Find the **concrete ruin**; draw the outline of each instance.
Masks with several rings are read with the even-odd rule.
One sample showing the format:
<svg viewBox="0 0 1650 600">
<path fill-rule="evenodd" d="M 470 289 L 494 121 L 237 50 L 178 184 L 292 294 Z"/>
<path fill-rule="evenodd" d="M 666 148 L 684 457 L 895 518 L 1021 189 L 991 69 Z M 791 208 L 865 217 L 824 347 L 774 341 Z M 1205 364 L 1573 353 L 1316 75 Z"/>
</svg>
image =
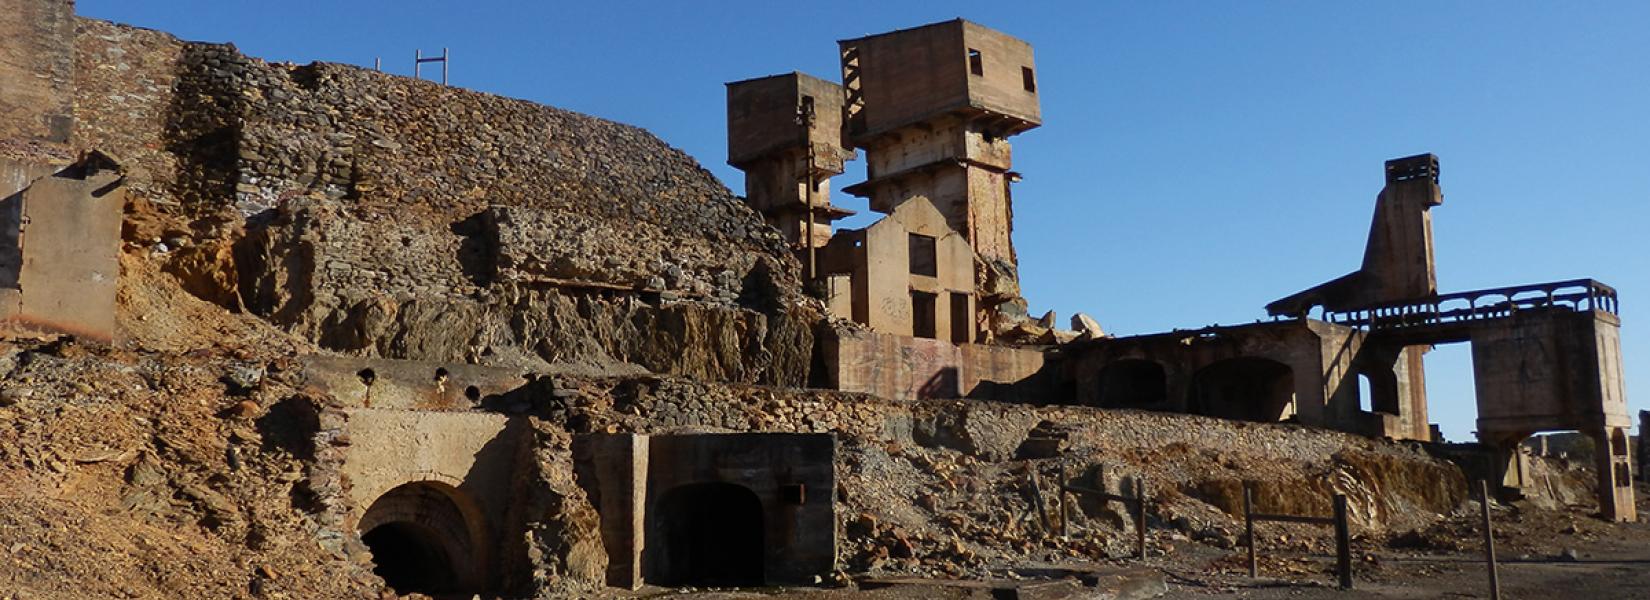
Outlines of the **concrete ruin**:
<svg viewBox="0 0 1650 600">
<path fill-rule="evenodd" d="M 120 166 L 104 154 L 93 152 L 65 168 L 0 160 L 0 324 L 26 330 L 67 333 L 107 344 L 114 340 L 116 283 L 119 275 L 118 253 L 124 198 Z"/>
<path fill-rule="evenodd" d="M 958 453 L 953 463 L 906 458 L 900 469 L 924 463 L 948 488 L 896 501 L 936 508 L 940 492 L 957 492 L 951 470 L 1011 460 L 1058 457 L 1068 447 L 1099 453 L 1118 432 L 1095 424 L 1110 408 L 1140 421 L 1200 414 L 1223 421 L 1297 423 L 1261 435 L 1433 442 L 1425 390 L 1424 351 L 1439 343 L 1471 342 L 1481 441 L 1505 487 L 1529 486 L 1516 446 L 1533 432 L 1582 430 L 1594 439 L 1602 516 L 1634 519 L 1632 480 L 1615 290 L 1590 279 L 1460 293 L 1439 293 L 1429 210 L 1440 205 L 1439 162 L 1432 154 L 1389 160 L 1360 270 L 1267 305 L 1274 320 L 1111 338 L 1087 317 L 1074 317 L 1073 330 L 1054 329 L 1053 314 L 1035 321 L 1019 293 L 1009 138 L 1042 124 L 1030 44 L 961 19 L 838 42 L 841 84 L 794 72 L 727 84 L 728 163 L 747 173 L 742 200 L 690 159 L 645 131 L 532 103 L 414 81 L 347 65 L 272 65 L 223 44 L 186 43 L 160 33 L 74 18 L 71 3 L 30 0 L 0 18 L 0 324 L 123 348 L 122 328 L 146 317 L 121 304 L 123 266 L 150 267 L 196 301 L 280 334 L 280 357 L 223 350 L 231 339 L 175 353 L 228 355 L 238 372 L 224 377 L 233 404 L 221 411 L 233 420 L 264 412 L 305 435 L 269 446 L 302 458 L 289 492 L 322 549 L 374 569 L 394 591 L 457 594 L 584 594 L 601 587 L 801 585 L 893 558 L 918 559 L 900 528 L 844 508 L 877 509 L 841 483 L 850 475 L 873 481 L 887 474 L 855 464 L 869 452 L 901 457 L 908 447 Z M 1465 491 L 1459 473 L 1411 456 L 1369 455 L 1406 463 L 1427 488 L 1403 500 L 1446 513 Z M 846 188 L 883 217 L 863 229 L 833 230 L 851 212 L 831 204 L 829 181 L 863 150 L 868 179 Z M 1233 482 L 1187 483 L 1184 492 L 1216 497 Z M 292 392 L 274 401 L 254 394 L 263 377 Z M 1050 528 L 1013 514 L 997 525 Z M 972 552 L 954 535 L 948 557 Z"/>
</svg>

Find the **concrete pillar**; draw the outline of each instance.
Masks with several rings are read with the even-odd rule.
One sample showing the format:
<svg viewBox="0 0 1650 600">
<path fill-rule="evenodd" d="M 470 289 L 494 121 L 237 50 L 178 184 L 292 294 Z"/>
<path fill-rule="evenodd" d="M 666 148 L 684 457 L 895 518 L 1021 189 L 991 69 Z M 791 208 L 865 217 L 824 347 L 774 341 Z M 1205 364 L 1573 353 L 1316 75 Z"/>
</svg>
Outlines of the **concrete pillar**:
<svg viewBox="0 0 1650 600">
<path fill-rule="evenodd" d="M 648 436 L 633 434 L 587 434 L 574 437 L 574 455 L 580 484 L 595 500 L 601 519 L 601 534 L 609 559 L 607 574 L 607 585 L 635 590 L 643 585 L 642 560 L 649 449 Z"/>
<path fill-rule="evenodd" d="M 1606 427 L 1589 433 L 1595 443 L 1595 463 L 1598 479 L 1598 491 L 1601 515 L 1605 519 L 1619 522 L 1636 520 L 1630 448 L 1626 428 Z"/>
</svg>

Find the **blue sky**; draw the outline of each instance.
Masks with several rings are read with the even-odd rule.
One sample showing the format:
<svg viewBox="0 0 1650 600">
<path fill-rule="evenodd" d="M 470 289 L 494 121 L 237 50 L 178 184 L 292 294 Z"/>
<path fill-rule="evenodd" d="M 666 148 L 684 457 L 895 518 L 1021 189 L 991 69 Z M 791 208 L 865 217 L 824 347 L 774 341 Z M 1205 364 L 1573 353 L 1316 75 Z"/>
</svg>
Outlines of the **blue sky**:
<svg viewBox="0 0 1650 600">
<path fill-rule="evenodd" d="M 1025 39 L 1035 46 L 1044 126 L 1014 138 L 1016 169 L 1026 175 L 1015 191 L 1016 233 L 1024 290 L 1035 311 L 1088 312 L 1112 332 L 1124 335 L 1259 320 L 1266 302 L 1357 268 L 1384 160 L 1427 151 L 1441 156 L 1445 201 L 1434 213 L 1440 287 L 1452 291 L 1583 277 L 1599 278 L 1621 291 L 1629 399 L 1634 410 L 1650 406 L 1650 327 L 1640 322 L 1650 295 L 1650 42 L 1650 3 L 1286 2 L 704 2 L 246 2 L 79 0 L 80 14 L 169 31 L 189 40 L 234 41 L 244 52 L 272 60 L 341 62 L 369 66 L 381 56 L 387 71 L 410 74 L 413 51 L 451 47 L 453 85 L 541 102 L 645 127 L 698 159 L 736 190 L 743 189 L 739 173 L 725 165 L 724 82 L 796 69 L 837 80 L 835 40 L 961 16 Z M 1432 416 L 1452 439 L 1468 439 L 1475 411 L 1467 346 L 1442 347 L 1427 357 Z M 862 180 L 863 163 L 853 163 L 837 186 Z M 864 203 L 838 195 L 839 203 L 863 211 Z"/>
</svg>

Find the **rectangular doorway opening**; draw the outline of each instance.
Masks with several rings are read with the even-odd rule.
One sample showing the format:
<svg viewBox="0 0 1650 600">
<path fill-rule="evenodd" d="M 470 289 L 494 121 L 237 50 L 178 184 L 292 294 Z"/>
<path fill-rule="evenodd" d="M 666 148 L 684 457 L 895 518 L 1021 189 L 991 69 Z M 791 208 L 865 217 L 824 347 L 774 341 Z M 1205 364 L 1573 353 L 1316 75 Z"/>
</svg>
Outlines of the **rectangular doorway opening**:
<svg viewBox="0 0 1650 600">
<path fill-rule="evenodd" d="M 915 291 L 911 292 L 913 331 L 913 337 L 932 339 L 936 337 L 936 314 L 937 294 Z"/>
<path fill-rule="evenodd" d="M 969 295 L 962 293 L 952 292 L 950 298 L 951 342 L 960 344 L 971 342 L 971 328 L 972 315 L 969 309 Z"/>
</svg>

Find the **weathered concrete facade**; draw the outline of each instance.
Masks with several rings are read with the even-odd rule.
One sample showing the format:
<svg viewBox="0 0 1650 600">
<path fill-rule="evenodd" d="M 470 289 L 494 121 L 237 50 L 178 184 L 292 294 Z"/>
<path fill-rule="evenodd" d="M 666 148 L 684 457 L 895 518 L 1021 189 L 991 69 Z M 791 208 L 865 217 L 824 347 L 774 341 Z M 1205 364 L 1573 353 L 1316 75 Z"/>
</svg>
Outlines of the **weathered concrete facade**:
<svg viewBox="0 0 1650 600">
<path fill-rule="evenodd" d="M 997 330 L 1011 327 L 993 316 L 998 305 L 1011 304 L 1014 318 L 1024 319 L 1013 245 L 1010 183 L 1017 179 L 1006 138 L 1040 124 L 1036 79 L 1029 44 L 961 19 L 838 42 L 844 79 L 842 87 L 797 73 L 729 83 L 729 163 L 746 171 L 747 200 L 793 241 L 805 233 L 807 276 L 823 289 L 833 313 L 886 333 L 944 339 L 957 343 L 991 340 Z M 909 245 L 873 237 L 899 237 L 881 222 L 865 230 L 842 231 L 831 238 L 823 259 L 815 255 L 822 223 L 847 213 L 830 207 L 821 178 L 842 172 L 841 157 L 853 156 L 841 143 L 866 150 L 868 180 L 843 189 L 870 199 L 870 207 L 913 231 Z M 950 229 L 972 252 L 933 273 L 926 260 L 911 262 L 924 238 L 950 238 Z M 914 277 L 906 290 L 905 274 L 952 279 L 950 270 L 972 283 L 941 283 L 942 291 Z M 919 200 L 938 213 L 939 221 L 910 215 L 903 207 Z M 817 109 L 823 97 L 837 100 L 826 110 Z M 895 273 L 894 265 L 910 262 L 910 269 Z"/>
<path fill-rule="evenodd" d="M 980 344 L 953 344 L 943 341 L 871 332 L 835 331 L 823 338 L 821 352 L 826 365 L 824 385 L 832 389 L 870 394 L 894 400 L 969 398 L 1034 403 L 1045 403 L 1058 394 L 1054 373 L 1047 366 L 1047 358 L 1042 350 Z"/>
<path fill-rule="evenodd" d="M 1601 510 L 1607 518 L 1626 521 L 1636 519 L 1632 482 L 1632 455 L 1627 431 L 1632 425 L 1626 404 L 1619 336 L 1620 318 L 1611 312 L 1593 311 L 1516 313 L 1506 319 L 1479 326 L 1471 338 L 1478 413 L 1478 437 L 1506 453 L 1531 434 L 1543 431 L 1578 430 L 1593 439 Z M 1532 485 L 1536 482 L 1511 478 L 1516 485 Z"/>
<path fill-rule="evenodd" d="M 832 435 L 752 433 L 748 434 L 598 434 L 576 437 L 574 453 L 582 484 L 601 507 L 603 538 L 609 553 L 609 584 L 631 588 L 647 582 L 669 585 L 752 585 L 809 582 L 836 569 L 835 440 Z"/>
<path fill-rule="evenodd" d="M 1378 195 L 1361 268 L 1357 271 L 1269 304 L 1266 308 L 1271 315 L 1303 316 L 1316 305 L 1331 311 L 1356 310 L 1375 305 L 1427 298 L 1438 293 L 1434 260 L 1431 208 L 1442 204 L 1442 193 L 1439 183 L 1440 166 L 1437 157 L 1430 153 L 1386 161 L 1385 166 L 1386 185 Z"/>
<path fill-rule="evenodd" d="M 516 463 L 520 445 L 529 441 L 523 434 L 524 421 L 495 414 L 382 409 L 351 409 L 344 412 L 346 442 L 339 473 L 348 484 L 344 529 L 357 532 L 376 551 L 412 552 L 411 564 L 428 572 L 380 573 L 396 587 L 437 593 L 499 591 L 502 559 L 521 538 L 506 519 L 512 506 L 523 499 L 515 497 L 513 483 L 521 467 Z"/>
<path fill-rule="evenodd" d="M 792 73 L 728 83 L 728 163 L 745 171 L 745 199 L 798 250 L 805 265 L 813 269 L 813 257 L 807 250 L 823 246 L 831 239 L 831 222 L 854 212 L 831 205 L 829 178 L 844 171 L 844 162 L 853 158 L 855 152 L 842 146 L 842 105 L 844 93 L 840 85 L 800 73 Z"/>
<path fill-rule="evenodd" d="M 827 305 L 838 315 L 848 317 L 876 331 L 965 344 L 973 342 L 982 324 L 975 309 L 975 255 L 965 239 L 947 225 L 942 215 L 925 199 L 919 197 L 897 208 L 891 215 L 862 230 L 843 231 L 823 250 L 821 272 L 829 277 Z"/>
<path fill-rule="evenodd" d="M 1315 320 L 1292 320 L 1081 342 L 1064 346 L 1061 371 L 1074 403 L 1109 408 L 1132 408 L 1197 414 L 1250 421 L 1292 421 L 1379 437 L 1428 440 L 1425 388 L 1412 385 L 1412 362 L 1367 342 L 1367 334 L 1356 329 Z M 1367 378 L 1373 398 L 1362 398 L 1358 378 Z"/>
<path fill-rule="evenodd" d="M 102 154 L 92 153 L 68 168 L 31 180 L 31 176 L 51 169 L 42 166 L 8 161 L 0 162 L 0 169 L 6 176 L 5 196 L 0 196 L 0 321 L 19 328 L 63 332 L 106 343 L 114 341 L 116 288 L 120 270 L 118 258 L 124 200 L 120 167 Z M 29 182 L 14 193 L 8 191 L 22 181 Z"/>
<path fill-rule="evenodd" d="M 889 214 L 913 198 L 926 198 L 971 245 L 980 264 L 976 268 L 977 310 L 987 327 L 981 329 L 987 338 L 996 331 L 988 315 L 1000 304 L 1018 302 L 1017 261 L 1012 242 L 1012 183 L 1020 176 L 1012 171 L 1011 150 L 1005 138 L 1040 125 L 1040 107 L 1031 46 L 1010 36 L 961 19 L 838 42 L 848 103 L 845 137 L 866 153 L 867 181 L 843 189 L 869 199 L 872 210 Z"/>
</svg>

